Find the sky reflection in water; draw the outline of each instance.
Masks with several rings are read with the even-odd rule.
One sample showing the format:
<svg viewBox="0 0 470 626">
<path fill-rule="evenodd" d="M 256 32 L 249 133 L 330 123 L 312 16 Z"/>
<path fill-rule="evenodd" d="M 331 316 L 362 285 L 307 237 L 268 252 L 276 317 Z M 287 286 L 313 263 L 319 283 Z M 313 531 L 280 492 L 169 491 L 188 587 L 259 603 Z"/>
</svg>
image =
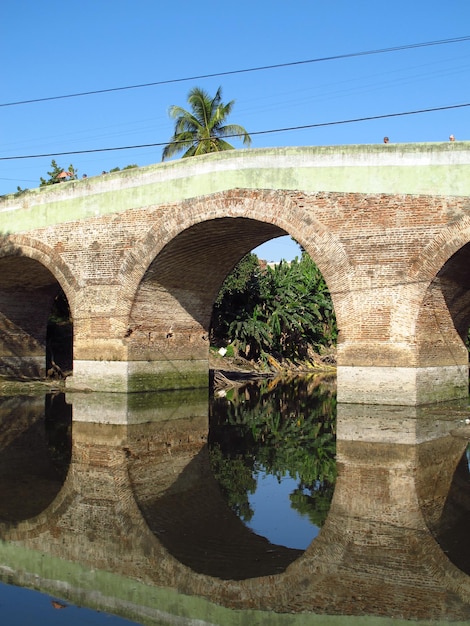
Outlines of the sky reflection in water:
<svg viewBox="0 0 470 626">
<path fill-rule="evenodd" d="M 82 607 L 78 607 L 37 591 L 0 583 L 0 613 L 1 623 L 6 626 L 22 626 L 47 624 L 47 626 L 63 625 L 72 626 L 129 626 L 136 623 L 120 617 Z"/>
<path fill-rule="evenodd" d="M 298 478 L 291 478 L 290 473 L 279 479 L 261 468 L 255 475 L 256 481 L 256 492 L 249 495 L 249 502 L 254 512 L 252 519 L 245 524 L 256 533 L 266 537 L 272 543 L 298 549 L 306 549 L 319 532 L 319 528 L 312 524 L 307 515 L 300 513 L 291 507 L 290 496 L 298 487 Z"/>
</svg>

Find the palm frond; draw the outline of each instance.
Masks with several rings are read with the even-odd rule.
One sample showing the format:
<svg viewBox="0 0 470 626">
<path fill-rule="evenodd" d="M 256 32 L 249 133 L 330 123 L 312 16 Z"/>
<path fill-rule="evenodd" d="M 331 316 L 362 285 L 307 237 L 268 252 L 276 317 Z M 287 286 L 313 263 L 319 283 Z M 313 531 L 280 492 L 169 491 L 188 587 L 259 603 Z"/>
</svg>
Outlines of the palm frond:
<svg viewBox="0 0 470 626">
<path fill-rule="evenodd" d="M 162 151 L 162 160 L 168 159 L 184 151 L 183 158 L 209 153 L 235 149 L 230 143 L 226 142 L 221 138 L 232 136 L 240 138 L 244 145 L 251 145 L 251 139 L 248 133 L 242 126 L 234 124 L 224 125 L 225 121 L 232 111 L 235 101 L 233 100 L 227 103 L 222 103 L 222 91 L 220 86 L 213 98 L 208 92 L 198 87 L 193 87 L 188 94 L 189 111 L 177 105 L 170 106 L 168 112 L 170 117 L 175 120 L 175 130 L 172 138 Z"/>
</svg>

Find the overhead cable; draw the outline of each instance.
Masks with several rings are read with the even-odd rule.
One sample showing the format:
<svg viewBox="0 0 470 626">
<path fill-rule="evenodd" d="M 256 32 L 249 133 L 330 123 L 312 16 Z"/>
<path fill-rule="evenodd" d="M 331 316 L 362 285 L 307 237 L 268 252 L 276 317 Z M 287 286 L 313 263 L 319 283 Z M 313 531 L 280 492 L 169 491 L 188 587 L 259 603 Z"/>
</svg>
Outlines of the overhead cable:
<svg viewBox="0 0 470 626">
<path fill-rule="evenodd" d="M 464 103 L 462 104 L 452 105 L 422 109 L 410 111 L 400 112 L 356 118 L 289 127 L 260 131 L 249 132 L 249 136 L 271 134 L 293 131 L 310 129 L 337 125 L 355 123 L 375 120 L 428 113 L 433 112 L 469 107 L 470 103 Z M 47 153 L 41 154 L 0 157 L 0 161 L 40 158 L 104 152 L 118 151 L 159 147 L 167 145 L 169 141 L 154 143 L 114 147 Z M 231 138 L 239 137 L 239 134 L 225 135 L 224 138 Z M 176 141 L 170 143 L 186 143 Z"/>
<path fill-rule="evenodd" d="M 109 88 L 54 96 L 2 103 L 0 103 L 0 107 L 8 107 L 63 99 L 94 95 L 149 87 L 226 76 L 252 72 L 264 71 L 282 68 L 344 59 L 357 57 L 395 52 L 419 48 L 465 42 L 470 40 L 470 35 L 460 37 L 424 42 L 358 52 L 348 53 L 305 60 L 226 71 L 158 81 L 140 84 Z"/>
</svg>

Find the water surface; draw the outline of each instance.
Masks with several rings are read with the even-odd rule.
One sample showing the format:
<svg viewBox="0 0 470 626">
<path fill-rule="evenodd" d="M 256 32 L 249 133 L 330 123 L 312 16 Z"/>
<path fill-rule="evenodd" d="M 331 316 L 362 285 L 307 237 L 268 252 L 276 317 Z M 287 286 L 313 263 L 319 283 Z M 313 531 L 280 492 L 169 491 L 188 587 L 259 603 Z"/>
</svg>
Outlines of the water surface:
<svg viewBox="0 0 470 626">
<path fill-rule="evenodd" d="M 467 531 L 470 520 L 470 487 L 467 443 L 470 436 L 467 402 L 419 407 L 336 406 L 334 384 L 305 379 L 285 386 L 271 381 L 214 394 L 213 400 L 193 392 L 125 396 L 86 394 L 40 398 L 2 398 L 0 402 L 0 600 L 0 615 L 8 624 L 67 623 L 120 623 L 114 615 L 144 624 L 183 623 L 242 624 L 356 624 L 376 624 L 379 616 L 393 622 L 466 623 L 470 621 L 470 544 Z M 96 423 L 96 416 L 106 416 L 105 423 Z"/>
</svg>

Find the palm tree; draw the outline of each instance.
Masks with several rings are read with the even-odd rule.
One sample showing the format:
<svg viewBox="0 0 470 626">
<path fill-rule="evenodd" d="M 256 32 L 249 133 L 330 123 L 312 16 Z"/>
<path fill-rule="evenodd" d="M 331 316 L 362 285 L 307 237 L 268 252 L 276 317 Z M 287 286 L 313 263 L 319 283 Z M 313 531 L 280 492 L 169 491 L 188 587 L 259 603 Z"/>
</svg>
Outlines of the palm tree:
<svg viewBox="0 0 470 626">
<path fill-rule="evenodd" d="M 174 135 L 171 140 L 165 147 L 162 154 L 162 161 L 171 157 L 184 150 L 183 158 L 214 152 L 235 149 L 232 145 L 225 141 L 224 137 L 238 137 L 242 139 L 244 145 L 250 146 L 251 139 L 246 130 L 241 126 L 234 124 L 223 125 L 232 110 L 235 101 L 233 100 L 226 104 L 221 102 L 222 92 L 220 86 L 213 99 L 207 92 L 195 86 L 188 94 L 188 102 L 191 108 L 191 112 L 176 105 L 171 106 L 169 110 L 169 116 L 176 120 Z"/>
</svg>

